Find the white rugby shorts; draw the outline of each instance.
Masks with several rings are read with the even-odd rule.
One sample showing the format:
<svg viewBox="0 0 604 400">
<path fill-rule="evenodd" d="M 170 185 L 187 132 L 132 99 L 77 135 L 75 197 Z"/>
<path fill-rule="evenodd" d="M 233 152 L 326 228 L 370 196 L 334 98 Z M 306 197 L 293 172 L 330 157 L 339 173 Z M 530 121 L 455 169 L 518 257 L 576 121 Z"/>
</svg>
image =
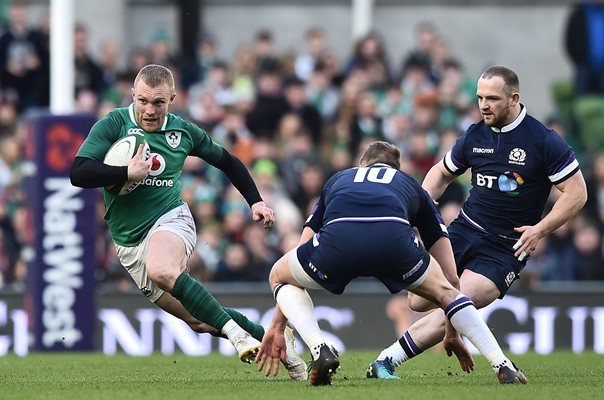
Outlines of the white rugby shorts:
<svg viewBox="0 0 604 400">
<path fill-rule="evenodd" d="M 148 297 L 151 302 L 157 301 L 164 291 L 148 278 L 146 267 L 145 257 L 149 240 L 154 233 L 160 231 L 168 231 L 176 234 L 182 239 L 185 245 L 186 256 L 190 257 L 195 246 L 197 238 L 195 224 L 189 208 L 187 204 L 183 205 L 171 210 L 159 218 L 141 242 L 137 246 L 129 247 L 122 246 L 114 243 L 119 261 L 124 266 L 135 282 L 140 290 Z"/>
</svg>

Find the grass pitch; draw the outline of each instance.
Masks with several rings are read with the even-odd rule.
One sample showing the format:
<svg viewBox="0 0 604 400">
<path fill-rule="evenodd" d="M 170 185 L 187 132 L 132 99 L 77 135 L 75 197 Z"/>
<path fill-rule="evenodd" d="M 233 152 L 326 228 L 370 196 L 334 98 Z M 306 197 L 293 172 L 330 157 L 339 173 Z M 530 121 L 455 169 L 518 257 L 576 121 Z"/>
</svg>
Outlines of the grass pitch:
<svg viewBox="0 0 604 400">
<path fill-rule="evenodd" d="M 59 399 L 63 400 L 126 399 L 162 400 L 207 399 L 258 399 L 267 400 L 322 399 L 339 400 L 362 399 L 463 399 L 512 400 L 516 399 L 555 400 L 603 399 L 604 389 L 604 356 L 591 353 L 579 355 L 560 352 L 545 356 L 530 354 L 512 358 L 524 370 L 529 380 L 529 385 L 500 385 L 483 357 L 475 355 L 476 369 L 472 374 L 465 374 L 459 368 L 455 359 L 449 359 L 442 353 L 429 352 L 405 364 L 397 370 L 400 380 L 388 381 L 365 379 L 365 370 L 378 351 L 350 351 L 341 355 L 342 367 L 335 376 L 331 387 L 312 387 L 306 382 L 291 382 L 282 368 L 278 377 L 267 379 L 256 371 L 256 366 L 243 364 L 237 358 L 214 355 L 203 357 L 188 357 L 180 354 L 170 356 L 132 357 L 120 355 L 110 357 L 98 354 L 31 354 L 26 357 L 7 356 L 0 358 L 0 399 Z"/>
</svg>

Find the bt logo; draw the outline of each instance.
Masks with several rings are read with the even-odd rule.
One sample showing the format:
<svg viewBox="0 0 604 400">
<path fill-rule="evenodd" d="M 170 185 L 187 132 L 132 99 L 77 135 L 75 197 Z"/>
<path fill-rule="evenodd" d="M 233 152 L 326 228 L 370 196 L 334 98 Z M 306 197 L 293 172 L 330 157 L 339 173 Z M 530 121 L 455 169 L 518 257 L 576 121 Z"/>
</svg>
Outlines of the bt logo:
<svg viewBox="0 0 604 400">
<path fill-rule="evenodd" d="M 484 187 L 485 185 L 488 189 L 493 187 L 493 183 L 497 180 L 497 177 L 495 176 L 484 175 L 479 173 L 476 173 L 476 185 Z"/>
<path fill-rule="evenodd" d="M 505 192 L 507 195 L 514 196 L 518 195 L 519 193 L 516 189 L 520 186 L 524 184 L 523 178 L 516 172 L 507 171 L 498 177 L 496 176 L 484 175 L 476 172 L 476 185 L 489 188 L 493 188 L 495 182 L 497 182 L 497 187 L 501 192 Z"/>
</svg>

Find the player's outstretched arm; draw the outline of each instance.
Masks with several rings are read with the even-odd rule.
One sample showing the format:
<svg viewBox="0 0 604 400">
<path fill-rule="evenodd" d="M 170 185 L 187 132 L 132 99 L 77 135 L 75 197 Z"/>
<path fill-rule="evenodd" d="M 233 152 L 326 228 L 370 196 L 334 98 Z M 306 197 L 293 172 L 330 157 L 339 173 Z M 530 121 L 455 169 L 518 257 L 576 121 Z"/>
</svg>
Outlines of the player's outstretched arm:
<svg viewBox="0 0 604 400">
<path fill-rule="evenodd" d="M 233 185 L 242 195 L 250 206 L 252 213 L 252 217 L 254 221 L 263 221 L 265 228 L 270 228 L 274 222 L 275 215 L 273 210 L 266 206 L 251 175 L 246 167 L 241 160 L 232 154 L 227 150 L 223 148 L 223 153 L 219 161 L 212 165 L 222 170 Z"/>
<path fill-rule="evenodd" d="M 580 170 L 571 177 L 557 185 L 556 188 L 562 193 L 549 213 L 537 224 L 533 226 L 526 226 L 516 227 L 515 231 L 521 233 L 521 236 L 514 246 L 515 254 L 521 261 L 535 249 L 539 241 L 545 236 L 553 232 L 578 214 L 587 200 L 587 193 L 585 181 Z"/>
<path fill-rule="evenodd" d="M 450 173 L 445 167 L 443 161 L 440 161 L 431 168 L 426 175 L 422 183 L 422 186 L 435 201 L 440 198 L 450 182 L 457 178 L 457 176 Z"/>
<path fill-rule="evenodd" d="M 277 376 L 279 371 L 280 362 L 286 363 L 286 346 L 284 332 L 287 323 L 287 319 L 277 304 L 271 326 L 265 333 L 259 350 L 255 360 L 258 365 L 258 371 L 262 371 L 266 365 L 265 376 Z"/>
<path fill-rule="evenodd" d="M 252 215 L 252 219 L 257 222 L 262 221 L 264 224 L 265 229 L 271 228 L 275 220 L 275 212 L 264 203 L 264 200 L 259 202 L 255 203 L 251 206 Z"/>
<path fill-rule="evenodd" d="M 472 356 L 462 339 L 449 320 L 447 318 L 446 323 L 445 336 L 443 340 L 444 347 L 449 357 L 451 357 L 454 353 L 458 360 L 463 371 L 470 373 L 474 367 L 474 361 Z"/>
</svg>

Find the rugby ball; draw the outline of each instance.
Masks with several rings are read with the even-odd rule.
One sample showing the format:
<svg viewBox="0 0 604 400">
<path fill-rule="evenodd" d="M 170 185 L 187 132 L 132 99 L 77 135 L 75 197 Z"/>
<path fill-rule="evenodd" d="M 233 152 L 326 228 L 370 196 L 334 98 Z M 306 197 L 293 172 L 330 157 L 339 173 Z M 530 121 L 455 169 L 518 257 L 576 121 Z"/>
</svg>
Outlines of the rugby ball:
<svg viewBox="0 0 604 400">
<path fill-rule="evenodd" d="M 143 135 L 137 134 L 131 134 L 118 140 L 108 149 L 104 158 L 104 162 L 106 165 L 117 166 L 127 166 L 131 160 L 136 154 L 140 145 L 144 144 L 143 153 L 143 158 L 147 161 L 150 157 L 150 148 Z M 106 186 L 105 190 L 114 195 L 124 195 L 133 191 L 143 181 L 129 181 L 131 180 L 125 182 L 122 186 L 114 185 Z"/>
</svg>

